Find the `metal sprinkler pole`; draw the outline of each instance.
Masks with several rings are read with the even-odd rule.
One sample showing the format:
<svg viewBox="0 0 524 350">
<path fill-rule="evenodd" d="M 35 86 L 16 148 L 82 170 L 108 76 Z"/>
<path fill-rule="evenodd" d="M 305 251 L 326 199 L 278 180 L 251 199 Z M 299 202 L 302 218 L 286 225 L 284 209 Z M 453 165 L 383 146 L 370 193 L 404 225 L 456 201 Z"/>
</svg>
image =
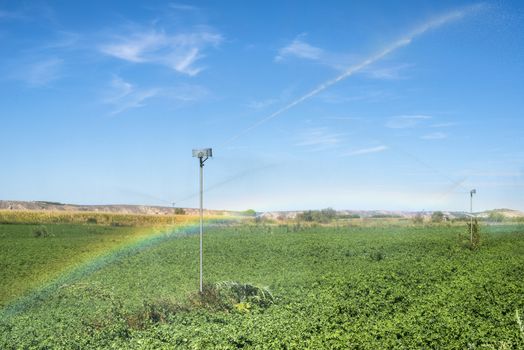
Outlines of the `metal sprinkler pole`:
<svg viewBox="0 0 524 350">
<path fill-rule="evenodd" d="M 200 164 L 200 281 L 199 290 L 201 294 L 203 291 L 203 169 L 204 165 L 203 158 L 199 156 Z"/>
<path fill-rule="evenodd" d="M 476 189 L 472 189 L 470 192 L 470 242 L 472 246 L 473 244 L 473 217 L 472 202 L 473 194 L 476 194 Z"/>
<path fill-rule="evenodd" d="M 472 203 L 473 193 L 471 190 L 470 195 L 470 241 L 472 245 L 473 243 L 473 220 Z"/>
<path fill-rule="evenodd" d="M 202 295 L 203 289 L 203 180 L 203 169 L 205 161 L 211 157 L 212 157 L 212 148 L 205 148 L 203 149 L 193 149 L 193 157 L 197 157 L 199 159 L 200 171 L 200 245 L 199 270 L 199 290 Z"/>
</svg>

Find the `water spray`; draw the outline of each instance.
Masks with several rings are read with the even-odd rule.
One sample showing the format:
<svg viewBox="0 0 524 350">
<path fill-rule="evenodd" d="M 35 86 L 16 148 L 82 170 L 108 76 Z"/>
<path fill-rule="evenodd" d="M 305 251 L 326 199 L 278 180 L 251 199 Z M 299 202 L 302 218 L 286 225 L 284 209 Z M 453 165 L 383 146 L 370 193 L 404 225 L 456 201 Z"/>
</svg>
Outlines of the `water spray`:
<svg viewBox="0 0 524 350">
<path fill-rule="evenodd" d="M 483 5 L 475 5 L 460 10 L 456 10 L 431 20 L 418 27 L 410 33 L 402 38 L 394 42 L 382 50 L 359 63 L 348 68 L 341 74 L 336 77 L 321 84 L 314 89 L 271 114 L 231 137 L 217 147 L 222 147 L 231 143 L 241 137 L 273 119 L 278 117 L 288 110 L 304 102 L 317 95 L 321 92 L 342 81 L 387 56 L 393 52 L 403 47 L 407 46 L 417 37 L 432 29 L 437 28 L 449 22 L 457 20 L 474 11 L 478 10 Z"/>
</svg>

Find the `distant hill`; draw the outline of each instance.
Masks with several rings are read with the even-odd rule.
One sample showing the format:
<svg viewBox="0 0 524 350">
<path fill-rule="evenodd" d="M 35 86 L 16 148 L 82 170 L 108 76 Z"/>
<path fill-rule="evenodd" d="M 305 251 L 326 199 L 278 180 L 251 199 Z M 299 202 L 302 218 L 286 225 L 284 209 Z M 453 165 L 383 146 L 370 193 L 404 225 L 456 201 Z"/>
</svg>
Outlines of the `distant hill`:
<svg viewBox="0 0 524 350">
<path fill-rule="evenodd" d="M 338 210 L 337 214 L 341 216 L 367 218 L 413 218 L 419 215 L 427 219 L 431 217 L 434 211 L 399 211 L 377 210 Z M 473 213 L 478 217 L 487 218 L 493 212 L 502 214 L 504 217 L 511 218 L 524 217 L 524 212 L 510 209 L 496 209 L 492 210 Z M 298 213 L 302 213 L 305 211 L 270 211 L 259 213 L 259 216 L 274 219 L 284 218 L 287 219 L 295 219 Z M 449 219 L 456 219 L 465 218 L 470 216 L 469 212 L 457 211 L 442 211 L 445 217 Z"/>
<path fill-rule="evenodd" d="M 482 212 L 477 215 L 480 217 L 489 217 L 491 213 L 492 214 L 502 214 L 504 217 L 509 218 L 513 218 L 524 217 L 524 212 L 516 210 L 504 208 L 501 209 L 495 209 Z"/>
<path fill-rule="evenodd" d="M 0 200 L 0 210 L 31 211 L 53 211 L 76 212 L 100 212 L 109 213 L 132 214 L 159 215 L 172 215 L 174 211 L 173 207 L 138 205 L 85 205 L 67 204 L 55 202 L 43 201 L 10 201 Z M 205 210 L 206 214 L 229 215 L 239 215 L 239 212 L 223 210 Z M 186 214 L 198 214 L 199 209 L 193 208 L 182 208 Z"/>
<path fill-rule="evenodd" d="M 116 213 L 129 214 L 164 215 L 171 215 L 174 211 L 173 207 L 138 205 L 81 205 L 44 201 L 10 201 L 0 200 L 0 210 L 42 211 L 96 212 Z M 429 219 L 434 211 L 399 211 L 377 210 L 340 210 L 336 213 L 341 216 L 351 217 L 372 218 L 412 218 L 419 215 Z M 496 209 L 474 213 L 477 217 L 486 218 L 494 213 L 501 214 L 507 218 L 513 218 L 524 217 L 524 212 L 516 210 L 503 208 L 505 209 Z M 304 212 L 302 209 L 295 211 L 277 211 L 257 212 L 257 216 L 273 219 L 292 219 L 296 218 L 297 214 Z M 457 211 L 442 211 L 445 216 L 449 219 L 453 219 L 469 217 L 469 212 Z M 206 214 L 229 215 L 241 215 L 243 212 L 226 210 L 205 210 Z M 181 208 L 188 214 L 198 214 L 198 208 Z"/>
</svg>

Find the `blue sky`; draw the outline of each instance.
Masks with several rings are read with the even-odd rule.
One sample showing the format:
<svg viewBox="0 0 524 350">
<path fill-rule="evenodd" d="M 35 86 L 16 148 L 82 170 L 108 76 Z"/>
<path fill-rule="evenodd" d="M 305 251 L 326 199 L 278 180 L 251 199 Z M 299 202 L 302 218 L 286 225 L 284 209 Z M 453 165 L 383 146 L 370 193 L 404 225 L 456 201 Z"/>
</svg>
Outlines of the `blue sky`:
<svg viewBox="0 0 524 350">
<path fill-rule="evenodd" d="M 339 209 L 465 210 L 469 209 L 468 189 L 477 188 L 476 210 L 506 207 L 524 210 L 524 6 L 517 1 L 481 2 L 437 1 L 328 1 L 233 1 L 171 2 L 93 1 L 85 2 L 45 1 L 0 1 L 0 94 L 0 145 L 2 160 L 0 199 L 44 200 L 86 204 L 120 203 L 197 206 L 198 166 L 190 151 L 196 147 L 214 147 L 215 157 L 206 163 L 206 207 L 220 209 L 286 210 L 331 207 Z"/>
</svg>

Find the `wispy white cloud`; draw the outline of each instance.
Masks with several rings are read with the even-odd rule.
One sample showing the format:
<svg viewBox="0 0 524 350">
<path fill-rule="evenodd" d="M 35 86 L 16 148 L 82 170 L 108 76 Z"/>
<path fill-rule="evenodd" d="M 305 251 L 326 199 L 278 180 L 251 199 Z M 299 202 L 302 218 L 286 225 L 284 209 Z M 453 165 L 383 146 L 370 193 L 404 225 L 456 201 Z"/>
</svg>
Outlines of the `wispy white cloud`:
<svg viewBox="0 0 524 350">
<path fill-rule="evenodd" d="M 44 44 L 37 49 L 45 51 L 49 50 L 63 50 L 68 49 L 75 48 L 79 41 L 81 37 L 78 33 L 67 31 L 59 31 L 55 33 L 55 38 Z"/>
<path fill-rule="evenodd" d="M 433 132 L 435 133 L 430 133 L 422 136 L 419 138 L 426 140 L 435 140 L 446 139 L 448 135 L 446 133 L 440 132 Z"/>
<path fill-rule="evenodd" d="M 380 145 L 375 147 L 358 149 L 343 153 L 342 156 L 354 156 L 368 154 L 381 152 L 385 151 L 389 148 L 388 147 L 384 145 Z"/>
<path fill-rule="evenodd" d="M 311 44 L 305 41 L 306 34 L 303 33 L 299 35 L 289 44 L 279 49 L 277 54 L 274 59 L 275 62 L 283 62 L 292 59 L 303 59 L 341 71 L 343 70 L 350 64 L 358 59 L 357 55 L 348 54 L 334 53 Z"/>
<path fill-rule="evenodd" d="M 294 86 L 289 86 L 281 91 L 278 97 L 267 98 L 257 99 L 253 99 L 249 100 L 246 106 L 252 109 L 260 110 L 288 100 L 292 95 L 295 88 Z"/>
<path fill-rule="evenodd" d="M 275 61 L 281 61 L 288 57 L 295 57 L 312 60 L 319 60 L 324 59 L 325 54 L 324 50 L 309 44 L 302 39 L 303 35 L 301 35 L 295 39 L 288 45 L 284 47 L 279 50 L 277 56 L 275 57 Z"/>
<path fill-rule="evenodd" d="M 345 121 L 359 121 L 363 119 L 359 117 L 342 117 L 332 116 L 330 117 L 326 117 L 324 118 L 330 120 Z"/>
<path fill-rule="evenodd" d="M 470 177 L 522 177 L 524 174 L 524 169 L 522 172 L 514 171 L 480 171 L 476 172 L 472 170 L 466 170 L 468 171 L 463 171 L 459 173 L 462 175 L 464 174 Z"/>
<path fill-rule="evenodd" d="M 513 182 L 490 181 L 489 181 L 485 181 L 487 182 L 475 182 L 475 186 L 479 187 L 490 188 L 500 188 L 498 187 L 507 188 L 523 188 L 524 186 L 524 182 L 513 181 Z"/>
<path fill-rule="evenodd" d="M 115 75 L 110 83 L 109 89 L 103 99 L 103 103 L 113 106 L 113 109 L 109 115 L 116 115 L 131 109 L 139 108 L 145 106 L 147 101 L 154 98 L 162 99 L 167 102 L 186 103 L 204 100 L 209 94 L 207 89 L 198 85 L 182 84 L 166 87 L 155 86 L 155 87 L 142 88 Z"/>
<path fill-rule="evenodd" d="M 185 11 L 197 11 L 198 9 L 198 7 L 190 5 L 179 3 L 170 3 L 168 7 L 174 10 Z"/>
<path fill-rule="evenodd" d="M 274 59 L 275 62 L 282 62 L 287 59 L 296 58 L 309 60 L 322 65 L 327 66 L 340 71 L 344 71 L 348 65 L 357 61 L 358 57 L 352 54 L 344 54 L 331 52 L 306 42 L 304 38 L 306 34 L 302 34 L 297 37 L 289 44 L 279 49 L 277 54 Z M 383 64 L 380 66 L 371 65 L 361 70 L 360 73 L 371 79 L 391 80 L 402 79 L 406 78 L 405 71 L 412 67 L 412 64 L 399 64 L 388 66 Z"/>
<path fill-rule="evenodd" d="M 405 79 L 407 78 L 406 71 L 414 65 L 410 64 L 396 64 L 398 65 L 386 66 L 381 66 L 377 67 L 375 66 L 371 66 L 363 70 L 362 69 L 362 73 L 368 77 L 373 79 L 388 80 L 392 80 Z"/>
<path fill-rule="evenodd" d="M 308 147 L 315 151 L 318 151 L 333 148 L 339 146 L 343 142 L 345 138 L 345 134 L 333 132 L 326 127 L 319 127 L 317 128 L 313 128 L 303 131 L 299 136 L 299 141 L 295 145 L 297 146 Z"/>
<path fill-rule="evenodd" d="M 62 68 L 64 61 L 59 58 L 47 58 L 39 61 L 19 65 L 11 75 L 12 79 L 20 80 L 34 87 L 38 87 L 45 86 L 58 79 L 62 76 Z"/>
<path fill-rule="evenodd" d="M 145 101 L 155 96 L 159 93 L 159 89 L 155 88 L 145 89 L 140 89 L 119 77 L 114 77 L 112 80 L 110 85 L 111 89 L 104 101 L 106 103 L 114 106 L 114 108 L 110 114 L 115 115 L 119 114 L 127 110 L 141 107 L 145 105 Z"/>
<path fill-rule="evenodd" d="M 263 109 L 270 106 L 275 104 L 279 102 L 279 99 L 274 98 L 270 98 L 268 99 L 257 101 L 253 100 L 249 102 L 247 106 L 252 109 Z"/>
<path fill-rule="evenodd" d="M 130 62 L 137 63 L 147 63 L 164 65 L 180 73 L 191 76 L 195 76 L 205 68 L 196 64 L 196 62 L 203 58 L 205 50 L 210 47 L 217 47 L 223 40 L 222 35 L 208 28 L 202 27 L 193 32 L 169 34 L 164 31 L 136 29 L 118 36 L 111 42 L 100 46 L 99 48 L 102 53 Z"/>
<path fill-rule="evenodd" d="M 178 84 L 180 85 L 172 86 L 160 89 L 159 96 L 173 101 L 185 103 L 200 101 L 209 97 L 210 93 L 205 87 L 199 85 L 185 84 Z"/>
<path fill-rule="evenodd" d="M 53 7 L 45 2 L 35 1 L 24 2 L 16 1 L 15 2 L 11 2 L 13 6 L 9 10 L 5 9 L 0 9 L 0 20 L 19 21 L 27 23 L 43 21 L 48 23 L 46 24 L 57 25 L 56 12 Z"/>
<path fill-rule="evenodd" d="M 18 12 L 8 11 L 4 10 L 0 10 L 0 20 L 13 20 L 24 19 L 25 17 L 22 13 Z"/>
<path fill-rule="evenodd" d="M 388 91 L 374 89 L 374 90 L 363 91 L 358 94 L 350 95 L 352 94 L 344 95 L 339 93 L 335 93 L 330 91 L 326 91 L 318 95 L 318 98 L 322 100 L 324 103 L 335 104 L 340 104 L 353 102 L 358 101 L 362 101 L 370 103 L 380 102 L 380 101 L 396 99 L 397 97 L 395 94 Z"/>
<path fill-rule="evenodd" d="M 389 118 L 385 125 L 387 128 L 398 129 L 412 128 L 418 125 L 425 120 L 428 120 L 432 118 L 431 116 L 423 115 L 403 115 L 401 116 L 397 116 Z"/>
<path fill-rule="evenodd" d="M 459 124 L 455 122 L 444 122 L 442 123 L 437 123 L 430 125 L 429 126 L 429 127 L 434 128 L 445 128 L 457 125 Z"/>
</svg>

